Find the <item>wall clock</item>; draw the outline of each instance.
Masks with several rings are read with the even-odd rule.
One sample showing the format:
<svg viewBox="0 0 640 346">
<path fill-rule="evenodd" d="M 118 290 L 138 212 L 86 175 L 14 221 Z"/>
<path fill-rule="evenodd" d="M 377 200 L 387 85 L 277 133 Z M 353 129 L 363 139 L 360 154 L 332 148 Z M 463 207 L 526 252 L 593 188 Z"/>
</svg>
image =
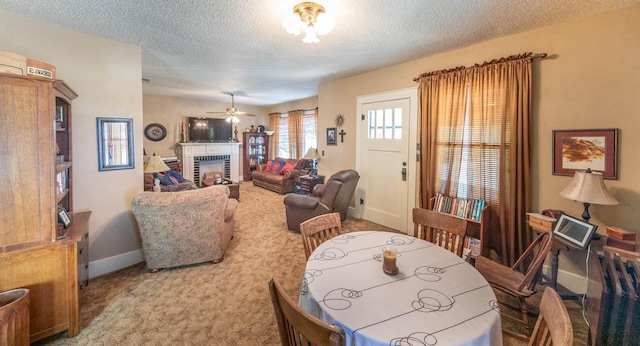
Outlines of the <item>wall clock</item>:
<svg viewBox="0 0 640 346">
<path fill-rule="evenodd" d="M 167 133 L 166 128 L 162 125 L 157 123 L 153 123 L 148 125 L 147 125 L 144 130 L 144 135 L 145 133 L 146 138 L 152 141 L 159 141 L 165 138 Z"/>
<path fill-rule="evenodd" d="M 337 114 L 335 118 L 335 125 L 338 127 L 342 127 L 344 123 L 345 119 L 343 115 L 341 114 Z"/>
</svg>

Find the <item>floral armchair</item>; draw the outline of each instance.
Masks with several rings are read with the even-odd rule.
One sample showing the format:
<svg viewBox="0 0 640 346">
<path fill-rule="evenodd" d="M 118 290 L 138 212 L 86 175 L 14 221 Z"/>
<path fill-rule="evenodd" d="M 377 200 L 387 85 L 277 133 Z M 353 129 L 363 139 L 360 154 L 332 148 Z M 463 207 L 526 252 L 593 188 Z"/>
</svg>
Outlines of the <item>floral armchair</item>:
<svg viewBox="0 0 640 346">
<path fill-rule="evenodd" d="M 166 268 L 211 261 L 215 263 L 221 262 L 233 236 L 234 228 L 234 214 L 239 202 L 234 199 L 229 199 L 229 188 L 223 185 L 216 185 L 208 187 L 171 193 L 144 192 L 133 198 L 132 205 L 133 212 L 139 227 L 146 263 L 150 273 Z"/>
</svg>

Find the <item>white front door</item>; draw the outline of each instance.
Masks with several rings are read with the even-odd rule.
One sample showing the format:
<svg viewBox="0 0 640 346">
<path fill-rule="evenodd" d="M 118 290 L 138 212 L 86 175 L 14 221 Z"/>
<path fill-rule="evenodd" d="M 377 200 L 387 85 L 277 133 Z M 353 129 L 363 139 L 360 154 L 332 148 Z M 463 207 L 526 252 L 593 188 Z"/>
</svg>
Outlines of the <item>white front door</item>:
<svg viewBox="0 0 640 346">
<path fill-rule="evenodd" d="M 417 117 L 416 89 L 410 89 L 400 92 L 393 92 L 366 97 L 358 98 L 358 106 L 360 116 L 358 150 L 359 155 L 360 195 L 357 202 L 362 218 L 406 233 L 410 233 L 411 210 L 415 204 L 416 195 L 415 190 L 415 144 L 411 150 L 411 143 L 415 143 L 416 136 L 411 132 L 412 117 Z"/>
</svg>

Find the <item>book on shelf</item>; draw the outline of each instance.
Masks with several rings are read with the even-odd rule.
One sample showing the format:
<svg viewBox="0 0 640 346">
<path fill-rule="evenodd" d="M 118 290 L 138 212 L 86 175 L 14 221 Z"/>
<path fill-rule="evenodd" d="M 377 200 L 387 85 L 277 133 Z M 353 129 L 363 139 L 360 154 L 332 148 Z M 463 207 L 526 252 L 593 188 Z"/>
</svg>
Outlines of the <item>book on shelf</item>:
<svg viewBox="0 0 640 346">
<path fill-rule="evenodd" d="M 467 236 L 465 236 L 463 247 L 463 250 L 462 257 L 465 261 L 470 256 L 474 258 L 481 255 L 481 243 L 479 239 L 473 237 Z"/>
<path fill-rule="evenodd" d="M 433 210 L 476 221 L 481 221 L 482 215 L 482 211 L 486 204 L 484 200 L 478 199 L 464 199 L 448 197 L 441 194 L 436 194 L 433 201 L 432 210 Z"/>
</svg>

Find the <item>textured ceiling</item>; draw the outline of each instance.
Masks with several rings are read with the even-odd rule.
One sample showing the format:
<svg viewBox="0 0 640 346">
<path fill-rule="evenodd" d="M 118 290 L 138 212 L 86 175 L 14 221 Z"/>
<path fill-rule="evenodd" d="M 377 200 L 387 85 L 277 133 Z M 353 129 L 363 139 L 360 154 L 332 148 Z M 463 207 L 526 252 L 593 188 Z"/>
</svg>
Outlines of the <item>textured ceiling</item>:
<svg viewBox="0 0 640 346">
<path fill-rule="evenodd" d="M 638 4 L 638 0 L 402 0 L 318 0 L 334 18 L 336 25 L 333 31 L 320 39 L 319 44 L 304 44 L 299 37 L 286 33 L 281 24 L 283 14 L 288 13 L 298 1 L 280 0 L 59 0 L 34 1 L 24 0 L 0 0 L 0 11 L 22 15 L 89 34 L 141 46 L 143 78 L 151 80 L 142 84 L 144 93 L 204 99 L 224 102 L 229 100 L 228 92 L 237 92 L 236 102 L 241 104 L 270 105 L 317 95 L 318 86 L 323 81 L 354 75 L 502 36 Z"/>
</svg>

